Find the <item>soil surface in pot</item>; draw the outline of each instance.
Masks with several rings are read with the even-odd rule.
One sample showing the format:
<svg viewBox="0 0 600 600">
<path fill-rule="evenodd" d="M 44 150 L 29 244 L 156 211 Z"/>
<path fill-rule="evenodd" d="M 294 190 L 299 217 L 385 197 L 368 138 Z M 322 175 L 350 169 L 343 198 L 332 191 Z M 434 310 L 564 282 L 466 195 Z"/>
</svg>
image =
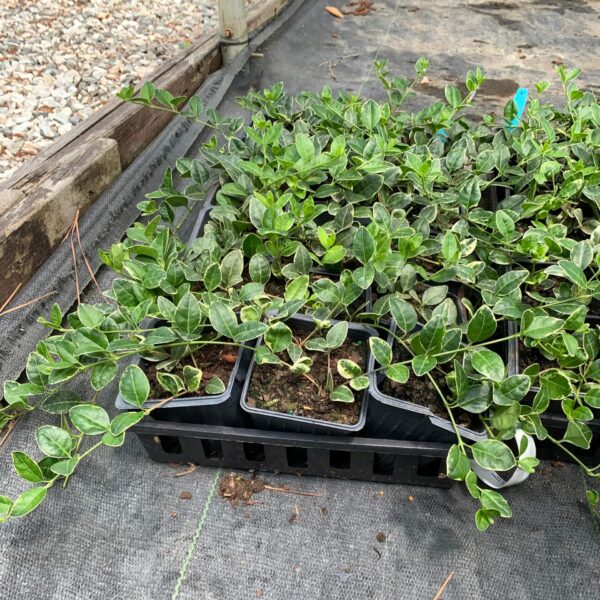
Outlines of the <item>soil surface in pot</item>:
<svg viewBox="0 0 600 600">
<path fill-rule="evenodd" d="M 540 365 L 540 371 L 557 367 L 556 361 L 547 358 L 537 349 L 532 347 L 528 347 L 521 341 L 519 341 L 518 353 L 519 361 L 519 372 L 521 372 L 532 364 L 537 363 Z"/>
<path fill-rule="evenodd" d="M 445 419 L 449 418 L 448 413 L 437 391 L 427 375 L 420 377 L 412 376 L 404 385 L 386 378 L 379 386 L 382 392 L 392 397 L 425 407 L 437 416 Z M 434 368 L 430 373 L 435 382 L 447 399 L 453 399 L 445 379 L 446 371 L 442 369 L 452 370 L 450 364 Z M 477 430 L 481 428 L 476 415 L 457 408 L 452 411 L 458 425 Z M 406 353 L 394 347 L 394 363 L 409 359 Z"/>
<path fill-rule="evenodd" d="M 281 298 L 284 298 L 286 281 L 285 280 L 272 278 L 265 284 L 265 293 L 269 295 Z"/>
<path fill-rule="evenodd" d="M 355 402 L 345 403 L 331 401 L 325 387 L 328 370 L 327 354 L 319 352 L 305 352 L 313 361 L 309 375 L 322 386 L 320 391 L 303 375 L 290 372 L 287 367 L 267 364 L 254 366 L 248 390 L 247 402 L 249 406 L 297 416 L 312 418 L 347 425 L 352 425 L 358 423 L 362 401 L 362 392 L 355 392 Z M 343 358 L 353 360 L 365 370 L 368 352 L 366 342 L 347 339 L 344 345 L 330 352 L 330 369 L 333 375 L 334 387 L 348 382 L 337 373 L 337 361 Z M 297 342 L 302 343 L 307 335 L 306 331 L 294 331 Z M 290 359 L 285 352 L 279 356 L 288 363 Z"/>
<path fill-rule="evenodd" d="M 217 377 L 227 386 L 237 359 L 238 349 L 234 347 L 219 345 L 207 345 L 193 355 L 184 357 L 171 371 L 158 370 L 155 363 L 142 360 L 141 367 L 147 375 L 150 385 L 150 399 L 162 399 L 167 398 L 172 394 L 163 389 L 157 378 L 157 372 L 169 373 L 183 378 L 183 366 L 195 366 L 202 370 L 202 380 L 199 390 L 194 392 L 188 392 L 178 397 L 199 397 L 205 395 L 205 386 L 213 377 Z"/>
</svg>

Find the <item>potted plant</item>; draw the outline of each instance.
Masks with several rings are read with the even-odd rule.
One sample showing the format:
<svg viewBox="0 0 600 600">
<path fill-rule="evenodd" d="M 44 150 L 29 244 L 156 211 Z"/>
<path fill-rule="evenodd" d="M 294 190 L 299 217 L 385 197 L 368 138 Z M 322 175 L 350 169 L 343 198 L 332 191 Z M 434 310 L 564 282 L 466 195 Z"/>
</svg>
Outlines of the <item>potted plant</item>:
<svg viewBox="0 0 600 600">
<path fill-rule="evenodd" d="M 306 316 L 297 315 L 285 321 L 274 320 L 258 343 L 249 368 L 241 399 L 242 407 L 250 416 L 253 425 L 261 429 L 311 433 L 332 433 L 346 435 L 360 432 L 365 425 L 368 399 L 367 389 L 369 381 L 366 375 L 372 367 L 373 361 L 367 340 L 376 333 L 372 328 L 344 321 L 324 320 Z"/>
</svg>

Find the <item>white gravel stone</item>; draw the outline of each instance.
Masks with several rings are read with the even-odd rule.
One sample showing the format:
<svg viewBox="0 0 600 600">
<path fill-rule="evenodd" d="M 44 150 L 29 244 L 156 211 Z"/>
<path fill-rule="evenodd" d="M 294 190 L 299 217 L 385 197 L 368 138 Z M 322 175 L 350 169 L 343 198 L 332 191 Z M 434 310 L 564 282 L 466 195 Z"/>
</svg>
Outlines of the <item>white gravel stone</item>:
<svg viewBox="0 0 600 600">
<path fill-rule="evenodd" d="M 19 166 L 109 101 L 126 84 L 139 83 L 163 62 L 171 58 L 204 32 L 217 26 L 216 0 L 78 0 L 0 0 L 0 45 L 0 181 L 9 178 Z"/>
<path fill-rule="evenodd" d="M 70 118 L 72 111 L 68 106 L 59 112 L 55 113 L 52 117 L 53 119 L 63 125 L 70 122 Z"/>
</svg>

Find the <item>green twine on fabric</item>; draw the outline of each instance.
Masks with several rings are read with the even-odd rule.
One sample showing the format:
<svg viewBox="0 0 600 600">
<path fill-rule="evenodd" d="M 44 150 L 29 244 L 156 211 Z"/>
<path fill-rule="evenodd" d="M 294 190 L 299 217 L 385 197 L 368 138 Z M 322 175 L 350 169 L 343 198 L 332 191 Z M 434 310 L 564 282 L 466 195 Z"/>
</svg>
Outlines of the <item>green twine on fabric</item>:
<svg viewBox="0 0 600 600">
<path fill-rule="evenodd" d="M 210 506 L 221 474 L 221 470 L 220 467 L 217 471 L 213 480 L 200 517 L 185 558 L 181 568 L 179 574 L 172 596 L 172 600 L 177 600 L 179 596 L 181 587 L 186 575 L 187 570 L 191 562 L 200 538 L 201 533 L 205 524 Z"/>
</svg>

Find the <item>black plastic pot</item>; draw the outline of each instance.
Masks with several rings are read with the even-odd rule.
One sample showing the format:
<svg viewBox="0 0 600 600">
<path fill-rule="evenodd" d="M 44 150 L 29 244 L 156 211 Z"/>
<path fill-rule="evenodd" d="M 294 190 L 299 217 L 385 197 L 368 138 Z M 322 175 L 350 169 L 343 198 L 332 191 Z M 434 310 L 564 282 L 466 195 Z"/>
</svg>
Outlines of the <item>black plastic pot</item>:
<svg viewBox="0 0 600 600">
<path fill-rule="evenodd" d="M 246 426 L 249 422 L 247 415 L 240 409 L 239 401 L 250 358 L 250 351 L 240 348 L 225 391 L 215 395 L 186 397 L 175 399 L 151 413 L 153 418 L 160 421 L 166 421 L 227 426 Z M 123 399 L 120 393 L 116 400 L 116 407 L 123 412 L 134 408 Z M 148 399 L 143 406 L 147 408 L 160 401 L 160 399 Z M 133 363 L 143 368 L 143 361 L 142 357 L 136 357 Z"/>
<path fill-rule="evenodd" d="M 454 431 L 449 420 L 436 415 L 428 408 L 400 399 L 385 394 L 379 387 L 384 378 L 383 374 L 370 373 L 371 380 L 370 389 L 371 398 L 365 434 L 375 437 L 387 437 L 391 439 L 397 439 L 431 441 L 439 441 L 443 443 L 452 443 L 455 439 Z M 465 439 L 479 440 L 487 437 L 484 431 L 471 430 L 460 426 L 459 430 Z M 457 297 L 453 297 L 459 308 L 459 322 L 466 320 L 466 314 L 464 308 Z M 390 333 L 387 341 L 393 346 L 393 337 Z M 396 329 L 394 325 L 392 332 Z"/>
<path fill-rule="evenodd" d="M 369 437 L 399 440 L 422 441 L 445 443 L 454 443 L 457 439 L 450 420 L 436 415 L 426 407 L 415 404 L 386 394 L 381 390 L 380 386 L 384 379 L 384 375 L 371 372 L 369 391 L 371 396 L 364 435 Z M 461 436 L 465 439 L 475 441 L 486 439 L 487 435 L 483 429 L 476 430 L 458 426 Z M 391 334 L 387 341 L 392 344 Z"/>
<path fill-rule="evenodd" d="M 565 444 L 568 449 L 585 463 L 594 466 L 600 463 L 600 411 L 592 409 L 596 418 L 586 423 L 592 431 L 593 435 L 590 448 L 585 450 L 570 444 Z M 564 414 L 558 401 L 550 401 L 548 409 L 540 416 L 542 423 L 552 437 L 558 440 L 562 439 L 568 426 L 568 419 Z M 551 442 L 547 440 L 540 440 L 536 439 L 537 456 L 541 459 L 574 462 L 572 458 Z M 508 360 L 509 375 L 521 373 L 522 371 L 519 366 L 519 357 L 518 340 L 512 340 L 509 346 L 510 352 Z M 533 403 L 535 395 L 539 390 L 539 386 L 532 386 L 523 402 L 529 405 Z M 507 322 L 509 334 L 518 332 L 518 325 L 513 322 Z M 592 315 L 588 320 L 600 320 Z"/>
<path fill-rule="evenodd" d="M 508 188 L 493 185 L 483 190 L 479 206 L 494 213 L 498 209 L 498 204 L 512 193 L 510 189 Z"/>
<path fill-rule="evenodd" d="M 212 202 L 212 197 L 206 199 L 205 203 L 200 210 L 196 219 L 196 221 L 189 238 L 188 243 L 189 247 L 197 238 L 203 236 L 204 228 L 210 217 L 210 212 L 214 206 Z"/>
<path fill-rule="evenodd" d="M 362 392 L 359 419 L 356 424 L 348 425 L 301 416 L 287 414 L 260 408 L 248 406 L 247 399 L 249 387 L 255 365 L 254 355 L 252 355 L 245 380 L 240 403 L 242 408 L 249 417 L 253 427 L 263 430 L 296 433 L 346 435 L 356 434 L 362 431 L 365 425 L 369 398 L 368 388 Z M 362 340 L 366 342 L 369 338 L 378 335 L 376 331 L 369 327 L 349 322 L 349 337 L 354 340 Z M 296 315 L 286 321 L 289 326 L 311 330 L 313 322 L 311 318 L 303 315 Z M 367 370 L 371 371 L 374 366 L 374 359 L 369 350 L 367 361 Z M 257 345 L 261 344 L 262 338 L 260 338 Z"/>
</svg>

